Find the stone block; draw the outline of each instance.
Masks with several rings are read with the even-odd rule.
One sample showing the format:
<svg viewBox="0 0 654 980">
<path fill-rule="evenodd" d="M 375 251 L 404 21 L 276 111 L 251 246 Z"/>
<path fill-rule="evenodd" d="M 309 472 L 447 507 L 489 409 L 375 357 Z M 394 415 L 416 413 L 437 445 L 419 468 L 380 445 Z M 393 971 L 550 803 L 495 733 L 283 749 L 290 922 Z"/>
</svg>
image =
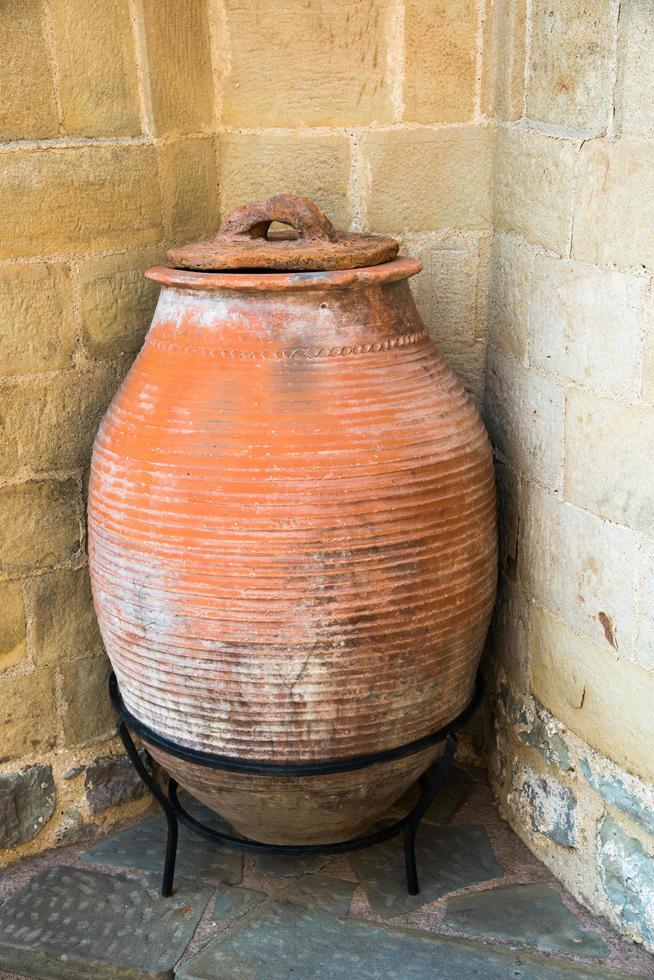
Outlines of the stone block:
<svg viewBox="0 0 654 980">
<path fill-rule="evenodd" d="M 484 27 L 481 99 L 481 109 L 487 116 L 494 116 L 503 121 L 515 121 L 523 116 L 525 93 L 525 66 L 527 25 L 526 0 L 494 0 L 487 10 Z"/>
<path fill-rule="evenodd" d="M 654 857 L 646 853 L 639 841 L 626 833 L 611 817 L 607 816 L 601 826 L 598 843 L 598 859 L 600 875 L 607 898 L 616 920 L 633 936 L 649 944 L 654 944 Z"/>
<path fill-rule="evenodd" d="M 63 660 L 74 659 L 102 652 L 102 644 L 93 605 L 88 570 L 84 567 L 79 569 L 61 569 L 25 581 L 24 585 L 30 620 L 30 641 L 32 654 L 36 663 L 52 663 Z"/>
<path fill-rule="evenodd" d="M 27 650 L 26 633 L 26 622 L 22 591 L 20 583 L 16 581 L 0 581 L 0 672 L 16 664 L 24 657 Z"/>
<path fill-rule="evenodd" d="M 54 811 L 56 794 L 52 770 L 49 765 L 34 765 L 17 772 L 0 774 L 0 848 L 10 848 L 32 839 L 49 819 Z"/>
<path fill-rule="evenodd" d="M 492 439 L 505 456 L 524 473 L 553 488 L 560 484 L 563 455 L 564 398 L 562 389 L 554 382 L 524 368 L 511 358 L 497 351 L 493 351 L 489 354 L 487 423 Z"/>
<path fill-rule="evenodd" d="M 213 918 L 215 922 L 225 923 L 247 911 L 266 898 L 266 894 L 257 890 L 246 888 L 232 888 L 224 885 L 218 891 L 213 911 Z"/>
<path fill-rule="evenodd" d="M 163 261 L 162 250 L 149 249 L 82 260 L 79 269 L 81 322 L 82 326 L 82 342 L 85 348 L 94 358 L 106 358 L 125 353 L 132 354 L 140 348 L 151 321 L 159 291 L 158 287 L 143 276 L 145 268 Z"/>
<path fill-rule="evenodd" d="M 654 410 L 649 406 L 627 404 L 602 398 L 586 392 L 576 391 L 569 394 L 566 411 L 565 489 L 567 499 L 605 518 L 650 533 L 654 519 L 654 473 L 650 462 L 654 437 Z"/>
<path fill-rule="evenodd" d="M 0 571 L 11 577 L 33 569 L 50 567 L 75 555 L 81 547 L 81 533 L 78 486 L 74 480 L 36 481 L 0 488 Z"/>
<path fill-rule="evenodd" d="M 530 641 L 533 691 L 542 703 L 561 721 L 588 744 L 624 768 L 649 780 L 654 779 L 654 766 L 651 749 L 654 732 L 654 721 L 651 709 L 654 697 L 654 674 L 616 656 L 608 645 L 599 646 L 580 636 L 541 608 L 533 609 Z"/>
<path fill-rule="evenodd" d="M 642 398 L 650 404 L 654 405 L 654 294 L 651 294 L 648 306 L 646 321 L 646 329 L 644 346 L 643 363 Z"/>
<path fill-rule="evenodd" d="M 154 126 L 157 135 L 196 133 L 212 128 L 216 110 L 216 98 L 211 57 L 211 36 L 208 13 L 208 4 L 203 0 L 192 3 L 180 3 L 176 0 L 142 0 L 142 8 Z"/>
<path fill-rule="evenodd" d="M 491 221 L 492 136 L 489 129 L 481 126 L 461 126 L 452 128 L 371 131 L 366 134 L 363 149 L 369 175 L 368 224 L 373 232 L 426 231 L 443 228 L 480 229 L 489 228 Z"/>
<path fill-rule="evenodd" d="M 608 123 L 611 105 L 614 15 L 610 0 L 587 0 L 583 3 L 571 3 L 567 0 L 532 0 L 531 55 L 528 74 L 526 102 L 527 116 L 550 124 L 595 132 L 602 132 Z"/>
<path fill-rule="evenodd" d="M 136 62 L 129 2 L 125 0 L 90 0 L 79 7 L 64 0 L 49 0 L 48 6 L 54 39 L 64 131 L 75 136 L 137 135 L 141 132 Z"/>
<path fill-rule="evenodd" d="M 171 241 L 186 242 L 191 239 L 210 238 L 217 230 L 220 223 L 216 142 L 213 138 L 187 139 L 160 145 L 161 175 L 167 238 Z"/>
<path fill-rule="evenodd" d="M 0 268 L 0 317 L 3 327 L 0 336 L 0 374 L 26 374 L 52 370 L 70 365 L 76 341 L 69 272 L 65 265 L 57 263 L 48 264 L 39 262 L 5 266 Z"/>
<path fill-rule="evenodd" d="M 0 103 L 0 141 L 23 139 L 38 139 L 58 136 L 59 130 L 53 72 L 46 41 L 43 6 L 40 0 L 5 0 L 0 6 L 0 89 L 2 96 Z"/>
<path fill-rule="evenodd" d="M 633 659 L 646 669 L 654 669 L 654 617 L 651 612 L 654 608 L 654 541 L 648 537 L 643 543 L 641 550 L 640 573 L 637 587 L 636 608 L 636 638 L 633 653 Z"/>
<path fill-rule="evenodd" d="M 492 646 L 494 662 L 511 676 L 516 688 L 524 690 L 529 688 L 529 673 L 528 640 L 531 604 L 506 577 L 500 580 L 498 594 L 490 636 Z"/>
<path fill-rule="evenodd" d="M 229 47 L 223 71 L 223 121 L 234 126 L 263 127 L 338 126 L 390 121 L 394 118 L 391 88 L 393 73 L 389 59 L 389 49 L 393 42 L 393 5 L 386 0 L 358 0 L 344 7 L 322 0 L 308 5 L 302 0 L 288 0 L 283 4 L 270 0 L 260 0 L 256 5 L 240 0 L 226 0 L 226 19 Z"/>
<path fill-rule="evenodd" d="M 536 883 L 505 886 L 453 897 L 448 901 L 444 924 L 460 933 L 533 946 L 546 952 L 564 952 L 605 958 L 610 951 L 598 933 L 585 929 L 580 919 L 564 904 L 558 891 L 550 885 Z"/>
<path fill-rule="evenodd" d="M 337 227 L 348 227 L 351 215 L 348 194 L 350 167 L 350 144 L 347 137 L 339 134 L 319 135 L 278 133 L 262 131 L 257 133 L 231 133 L 220 136 L 220 175 L 222 214 L 225 218 L 231 211 L 245 202 L 269 196 L 282 190 L 306 196 L 316 203 Z"/>
<path fill-rule="evenodd" d="M 532 830 L 545 836 L 555 843 L 568 848 L 576 847 L 578 833 L 577 799 L 570 789 L 554 779 L 542 776 L 530 767 L 520 767 L 515 773 L 508 801 L 514 807 L 524 821 Z"/>
<path fill-rule="evenodd" d="M 449 342 L 456 341 L 465 344 L 472 344 L 483 331 L 478 329 L 474 285 L 477 275 L 477 250 L 472 244 L 466 248 L 463 244 L 443 247 L 437 242 L 409 239 L 401 248 L 402 253 L 418 259 L 423 267 L 423 272 L 408 281 L 419 312 L 432 339 L 439 350 Z"/>
<path fill-rule="evenodd" d="M 566 378 L 599 390 L 633 397 L 637 395 L 641 338 L 645 321 L 648 284 L 646 279 L 546 256 L 538 256 L 535 261 L 529 312 L 530 337 L 529 346 L 531 362 Z"/>
<path fill-rule="evenodd" d="M 521 519 L 521 537 L 519 549 L 519 579 L 526 593 L 565 619 L 572 627 L 600 644 L 607 644 L 614 650 L 629 655 L 634 635 L 633 594 L 637 553 L 637 538 L 629 529 L 615 526 L 532 485 L 523 495 Z"/>
<path fill-rule="evenodd" d="M 87 743 L 109 735 L 115 730 L 116 718 L 108 695 L 108 681 L 111 668 L 108 658 L 103 654 L 98 656 L 88 657 L 62 664 L 60 668 L 62 684 L 61 690 L 63 707 L 62 712 L 64 742 L 66 746 L 75 746 Z"/>
<path fill-rule="evenodd" d="M 490 342 L 497 348 L 522 360 L 525 356 L 527 348 L 529 293 L 531 276 L 534 260 L 532 252 L 526 247 L 515 242 L 503 235 L 494 236 L 491 254 L 491 268 L 488 313 L 488 330 Z"/>
<path fill-rule="evenodd" d="M 499 129 L 497 135 L 497 146 L 494 169 L 495 228 L 501 231 L 514 232 L 523 236 L 530 242 L 542 245 L 560 254 L 566 252 L 571 234 L 576 150 L 572 143 L 563 139 L 550 137 L 529 130 Z"/>
<path fill-rule="evenodd" d="M 533 698 L 529 698 L 525 703 L 524 711 L 520 710 L 515 722 L 518 736 L 522 743 L 535 749 L 547 765 L 553 765 L 562 772 L 567 772 L 574 769 L 566 742 L 562 736 L 565 730 L 563 725 L 555 719 Z"/>
<path fill-rule="evenodd" d="M 189 943 L 212 893 L 211 889 L 189 882 L 179 883 L 172 897 L 162 898 L 158 891 L 158 883 L 147 877 L 137 881 L 121 875 L 106 875 L 94 870 L 69 867 L 51 867 L 39 872 L 3 906 L 0 918 L 0 959 L 5 969 L 41 978 L 94 978 L 98 980 L 172 980 L 174 967 Z"/>
<path fill-rule="evenodd" d="M 471 120 L 474 114 L 476 79 L 476 54 L 477 6 L 475 0 L 450 0 L 446 3 L 433 3 L 428 0 L 406 0 L 404 7 L 404 32 L 405 54 L 403 99 L 405 120 L 418 123 L 459 122 Z"/>
<path fill-rule="evenodd" d="M 626 141 L 588 140 L 581 147 L 576 194 L 574 233 L 572 248 L 573 257 L 599 264 L 612 263 L 622 268 L 654 265 L 654 144 Z"/>
<path fill-rule="evenodd" d="M 38 669 L 29 675 L 11 676 L 7 674 L 0 675 L 0 763 L 36 752 L 45 752 L 52 748 L 55 742 L 57 725 L 54 695 L 54 678 L 48 669 Z"/>
<path fill-rule="evenodd" d="M 615 95 L 615 124 L 617 132 L 634 137 L 650 137 L 654 131 L 654 25 L 652 19 L 652 8 L 649 0 L 621 0 L 618 39 L 618 65 Z"/>
<path fill-rule="evenodd" d="M 654 835 L 654 787 L 648 786 L 641 780 L 621 771 L 596 755 L 595 759 L 581 758 L 580 770 L 587 782 L 602 798 L 606 804 L 617 809 L 630 819 L 640 825 L 645 832 Z"/>
<path fill-rule="evenodd" d="M 35 149 L 0 153 L 0 258 L 99 250 L 119 246 L 147 244 L 160 240 L 162 234 L 160 193 L 157 172 L 156 151 L 153 146 L 132 144 L 112 145 L 95 144 L 60 148 Z"/>
<path fill-rule="evenodd" d="M 96 814 L 118 805 L 124 804 L 143 797 L 148 791 L 129 759 L 123 756 L 105 756 L 97 759 L 85 770 L 85 794 L 92 813 Z M 140 752 L 143 762 L 144 752 Z"/>
<path fill-rule="evenodd" d="M 0 475 L 9 478 L 20 468 L 30 473 L 85 466 L 89 461 L 92 443 L 102 417 L 119 384 L 118 372 L 110 365 L 103 365 L 92 371 L 82 370 L 68 371 L 19 385 L 8 385 L 0 390 L 0 433 L 6 453 L 0 464 Z"/>
</svg>

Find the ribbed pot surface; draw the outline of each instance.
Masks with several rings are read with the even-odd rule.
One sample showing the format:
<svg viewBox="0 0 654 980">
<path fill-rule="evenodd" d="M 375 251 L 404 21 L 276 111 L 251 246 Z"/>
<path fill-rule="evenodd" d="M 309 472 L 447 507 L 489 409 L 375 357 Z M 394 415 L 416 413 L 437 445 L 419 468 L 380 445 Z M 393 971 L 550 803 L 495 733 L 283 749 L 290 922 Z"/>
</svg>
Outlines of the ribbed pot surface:
<svg viewBox="0 0 654 980">
<path fill-rule="evenodd" d="M 257 276 L 263 285 L 253 291 L 215 286 L 229 277 L 159 271 L 157 281 L 166 281 L 146 343 L 104 418 L 94 449 L 89 499 L 89 545 L 92 582 L 101 631 L 127 708 L 147 726 L 183 745 L 245 759 L 309 762 L 371 753 L 419 738 L 454 718 L 469 700 L 494 598 L 496 571 L 495 500 L 489 441 L 470 397 L 430 344 L 405 280 L 391 281 L 416 270 L 408 259 L 374 268 L 358 271 L 348 286 L 333 287 L 338 274 L 315 276 Z M 238 776 L 185 763 L 152 750 L 169 772 L 244 832 L 263 840 L 299 843 L 343 840 L 364 829 L 429 765 L 437 750 L 367 770 L 310 779 Z"/>
</svg>

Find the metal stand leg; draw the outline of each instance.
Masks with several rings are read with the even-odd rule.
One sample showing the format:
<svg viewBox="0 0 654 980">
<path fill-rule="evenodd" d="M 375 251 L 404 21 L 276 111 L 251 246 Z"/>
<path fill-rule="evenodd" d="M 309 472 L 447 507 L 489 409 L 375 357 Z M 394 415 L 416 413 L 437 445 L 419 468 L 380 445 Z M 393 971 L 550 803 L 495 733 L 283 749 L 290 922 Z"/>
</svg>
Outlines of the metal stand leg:
<svg viewBox="0 0 654 980">
<path fill-rule="evenodd" d="M 425 776 L 421 777 L 420 782 L 422 793 L 420 800 L 408 818 L 404 835 L 404 855 L 407 890 L 409 895 L 417 895 L 419 891 L 415 852 L 415 840 L 418 827 L 427 810 L 441 786 L 452 763 L 457 747 L 457 738 L 453 733 L 449 733 L 446 739 L 444 751 L 438 767 L 431 781 Z"/>
<path fill-rule="evenodd" d="M 131 737 L 125 721 L 121 719 L 118 725 L 118 732 L 129 758 L 140 777 L 162 808 L 167 819 L 167 839 L 165 860 L 161 892 L 163 897 L 168 897 L 172 895 L 178 838 L 178 822 L 175 808 L 159 787 L 143 763 Z M 174 781 L 170 780 L 169 793 L 171 793 L 171 787 Z M 173 795 L 176 788 L 176 783 L 173 789 Z"/>
</svg>

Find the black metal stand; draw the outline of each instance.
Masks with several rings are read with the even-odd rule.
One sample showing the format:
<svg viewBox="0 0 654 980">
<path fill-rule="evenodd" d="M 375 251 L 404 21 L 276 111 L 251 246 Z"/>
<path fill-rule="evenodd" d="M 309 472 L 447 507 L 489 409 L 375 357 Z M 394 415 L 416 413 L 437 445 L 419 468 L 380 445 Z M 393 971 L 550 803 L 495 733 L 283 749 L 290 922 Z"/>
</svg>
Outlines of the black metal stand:
<svg viewBox="0 0 654 980">
<path fill-rule="evenodd" d="M 411 896 L 419 893 L 415 853 L 416 834 L 421 821 L 443 783 L 453 760 L 457 746 L 456 730 L 465 722 L 476 708 L 482 693 L 482 681 L 478 675 L 475 693 L 463 712 L 446 726 L 414 742 L 380 752 L 321 763 L 298 763 L 282 764 L 237 759 L 183 747 L 148 728 L 130 713 L 123 703 L 115 676 L 112 672 L 109 683 L 110 696 L 118 717 L 118 731 L 126 751 L 139 776 L 163 809 L 167 821 L 168 829 L 162 888 L 162 896 L 167 897 L 172 894 L 177 847 L 179 822 L 209 840 L 247 852 L 287 855 L 304 855 L 317 853 L 336 854 L 362 849 L 387 841 L 404 831 L 404 856 L 407 890 Z M 176 757 L 205 767 L 249 774 L 276 776 L 316 776 L 351 771 L 414 754 L 441 741 L 445 742 L 443 754 L 434 772 L 420 776 L 420 798 L 412 810 L 399 820 L 379 831 L 337 843 L 310 845 L 277 845 L 229 835 L 204 825 L 184 809 L 177 796 L 178 783 L 170 776 L 166 796 L 142 761 L 131 737 L 130 729 L 150 743 Z"/>
</svg>

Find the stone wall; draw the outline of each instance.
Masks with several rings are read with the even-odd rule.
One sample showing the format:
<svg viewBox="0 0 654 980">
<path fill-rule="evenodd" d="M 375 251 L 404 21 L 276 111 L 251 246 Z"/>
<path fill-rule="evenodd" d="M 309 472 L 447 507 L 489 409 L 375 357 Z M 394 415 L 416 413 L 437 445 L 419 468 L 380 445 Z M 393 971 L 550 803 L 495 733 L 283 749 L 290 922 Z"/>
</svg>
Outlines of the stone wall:
<svg viewBox="0 0 654 980">
<path fill-rule="evenodd" d="M 654 519 L 654 331 L 652 295 L 654 264 L 654 6 L 647 0 L 530 0 L 495 0 L 494 30 L 507 56 L 496 61 L 494 192 L 494 226 L 488 310 L 489 343 L 487 419 L 496 447 L 502 530 L 502 576 L 490 663 L 496 675 L 497 696 L 492 776 L 504 813 L 523 838 L 579 899 L 606 915 L 618 929 L 654 948 L 654 632 L 653 627 Z"/>
<path fill-rule="evenodd" d="M 112 822 L 147 806 L 113 736 L 114 720 L 106 692 L 108 669 L 92 606 L 85 556 L 85 484 L 91 444 L 101 416 L 143 339 L 157 291 L 141 277 L 144 268 L 163 257 L 165 244 L 214 231 L 219 217 L 216 97 L 210 21 L 205 6 L 155 0 L 72 3 L 68 0 L 6 0 L 0 9 L 0 395 L 0 864 L 78 837 L 93 823 Z"/>
</svg>

